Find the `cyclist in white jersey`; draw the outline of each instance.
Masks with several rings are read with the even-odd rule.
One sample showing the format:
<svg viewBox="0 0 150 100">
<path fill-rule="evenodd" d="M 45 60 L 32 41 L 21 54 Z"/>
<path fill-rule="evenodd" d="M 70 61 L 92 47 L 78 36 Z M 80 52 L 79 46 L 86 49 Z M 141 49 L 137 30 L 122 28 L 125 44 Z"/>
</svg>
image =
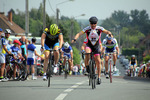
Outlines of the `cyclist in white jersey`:
<svg viewBox="0 0 150 100">
<path fill-rule="evenodd" d="M 72 41 L 72 43 L 76 41 L 79 37 L 85 33 L 86 33 L 87 42 L 85 50 L 86 53 L 89 53 L 94 52 L 94 57 L 96 64 L 98 72 L 98 75 L 97 84 L 101 84 L 101 80 L 100 78 L 101 72 L 100 57 L 100 53 L 99 55 L 100 51 L 99 52 L 100 48 L 100 42 L 101 34 L 102 32 L 106 34 L 111 34 L 111 32 L 107 30 L 106 31 L 103 27 L 97 26 L 98 19 L 94 16 L 89 19 L 90 24 L 91 25 L 85 28 L 80 32 L 77 34 L 76 35 Z M 89 62 L 90 55 L 85 55 L 85 60 L 87 59 L 88 62 Z M 87 64 L 86 69 L 87 67 L 87 73 L 89 69 L 89 67 Z M 88 64 L 90 63 L 88 63 L 86 63 Z"/>
<path fill-rule="evenodd" d="M 117 58 L 116 51 L 119 55 L 119 50 L 117 40 L 116 39 L 111 36 L 113 35 L 106 35 L 106 37 L 103 41 L 102 45 L 103 45 L 102 53 L 104 53 L 105 50 L 105 67 L 106 75 L 105 73 L 107 80 L 109 78 L 108 69 L 108 63 L 109 57 L 108 53 L 113 53 L 113 62 L 114 62 L 113 66 L 113 70 L 116 71 L 116 62 Z"/>
<path fill-rule="evenodd" d="M 1 66 L 0 75 L 0 81 L 5 81 L 5 80 L 3 76 L 6 62 L 5 59 L 5 52 L 6 52 L 9 54 L 11 53 L 7 50 L 8 39 L 11 33 L 11 30 L 7 29 L 5 31 L 5 37 L 4 38 L 0 38 L 0 62 Z M 2 51 L 6 51 L 4 52 Z"/>
</svg>

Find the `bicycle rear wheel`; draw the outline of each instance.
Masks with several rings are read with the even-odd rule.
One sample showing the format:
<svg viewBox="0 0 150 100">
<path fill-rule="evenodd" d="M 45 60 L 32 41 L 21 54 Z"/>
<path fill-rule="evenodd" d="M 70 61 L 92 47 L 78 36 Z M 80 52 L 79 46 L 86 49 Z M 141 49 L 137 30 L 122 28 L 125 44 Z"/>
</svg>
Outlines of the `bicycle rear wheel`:
<svg viewBox="0 0 150 100">
<path fill-rule="evenodd" d="M 110 69 L 109 73 L 110 79 L 110 83 L 112 83 L 112 76 L 111 69 L 112 65 L 111 67 L 111 60 L 110 63 Z"/>
</svg>

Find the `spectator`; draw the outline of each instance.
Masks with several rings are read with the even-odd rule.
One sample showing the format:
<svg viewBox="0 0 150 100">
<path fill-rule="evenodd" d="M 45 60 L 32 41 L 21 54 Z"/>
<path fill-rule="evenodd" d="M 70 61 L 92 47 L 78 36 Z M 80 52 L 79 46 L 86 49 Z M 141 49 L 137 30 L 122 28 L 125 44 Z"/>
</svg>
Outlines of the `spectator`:
<svg viewBox="0 0 150 100">
<path fill-rule="evenodd" d="M 78 66 L 76 65 L 74 66 L 73 67 L 73 75 L 77 75 L 78 71 Z"/>
<path fill-rule="evenodd" d="M 25 36 L 21 36 L 21 37 L 20 41 L 22 45 L 21 46 L 22 55 L 25 59 L 23 62 L 24 65 L 26 65 L 27 53 L 26 46 L 26 42 L 27 38 L 26 40 Z"/>
</svg>

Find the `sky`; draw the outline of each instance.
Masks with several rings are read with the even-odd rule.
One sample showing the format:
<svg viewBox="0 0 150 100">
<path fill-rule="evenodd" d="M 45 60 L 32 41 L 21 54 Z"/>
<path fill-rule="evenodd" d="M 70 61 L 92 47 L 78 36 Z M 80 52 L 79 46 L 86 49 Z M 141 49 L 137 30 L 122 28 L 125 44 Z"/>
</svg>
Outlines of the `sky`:
<svg viewBox="0 0 150 100">
<path fill-rule="evenodd" d="M 46 11 L 49 15 L 50 16 L 56 16 L 56 9 L 57 7 L 60 11 L 60 16 L 64 15 L 70 18 L 81 19 L 88 19 L 92 16 L 97 16 L 99 20 L 100 19 L 104 19 L 109 18 L 114 11 L 122 10 L 128 13 L 129 14 L 131 10 L 136 10 L 134 9 L 142 10 L 146 10 L 150 17 L 150 0 L 76 0 L 72 1 L 66 0 L 46 0 Z M 27 0 L 0 0 L 0 12 L 5 12 L 5 16 L 11 8 L 15 10 L 16 12 L 16 9 L 20 9 L 19 10 L 24 12 L 25 10 L 25 1 Z M 31 8 L 36 8 L 38 9 L 40 5 L 43 1 L 44 0 L 29 0 L 29 10 L 30 12 Z M 85 14 L 85 16 L 81 16 L 81 14 Z"/>
</svg>

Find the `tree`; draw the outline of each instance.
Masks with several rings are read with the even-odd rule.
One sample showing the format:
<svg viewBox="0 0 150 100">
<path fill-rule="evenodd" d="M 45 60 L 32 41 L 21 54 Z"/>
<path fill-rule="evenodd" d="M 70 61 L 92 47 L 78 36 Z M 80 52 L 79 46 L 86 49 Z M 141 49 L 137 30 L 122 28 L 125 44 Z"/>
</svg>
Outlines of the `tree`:
<svg viewBox="0 0 150 100">
<path fill-rule="evenodd" d="M 73 47 L 73 58 L 74 62 L 73 60 L 75 66 L 75 64 L 80 64 L 81 59 L 80 52 L 77 48 L 73 46 L 72 49 Z"/>
</svg>

